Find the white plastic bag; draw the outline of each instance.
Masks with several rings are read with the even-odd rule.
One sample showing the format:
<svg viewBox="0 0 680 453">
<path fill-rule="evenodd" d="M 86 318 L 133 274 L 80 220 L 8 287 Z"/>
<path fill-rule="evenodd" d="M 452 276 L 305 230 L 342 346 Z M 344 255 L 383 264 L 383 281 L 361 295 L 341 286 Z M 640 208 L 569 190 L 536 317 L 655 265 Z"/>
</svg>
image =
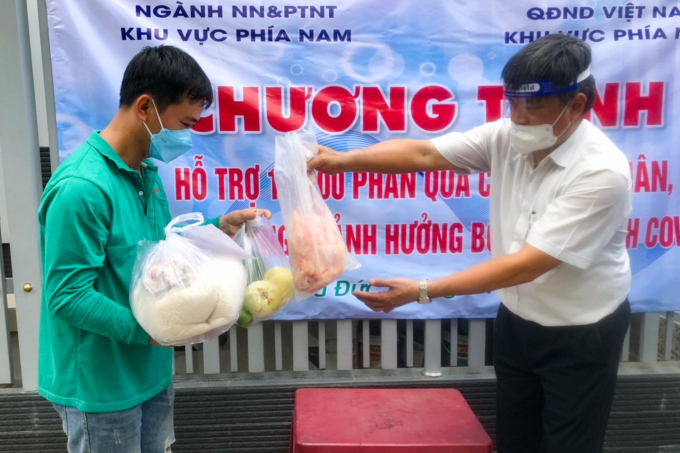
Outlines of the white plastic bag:
<svg viewBox="0 0 680 453">
<path fill-rule="evenodd" d="M 271 225 L 265 217 L 259 217 L 246 223 L 239 229 L 233 239 L 244 251 L 255 258 L 243 260 L 248 276 L 248 283 L 244 299 L 244 305 L 239 318 L 238 325 L 246 327 L 270 317 L 288 304 L 294 296 L 293 278 L 288 259 L 280 245 Z"/>
<path fill-rule="evenodd" d="M 242 306 L 247 277 L 242 260 L 250 257 L 226 235 L 212 225 L 201 225 L 203 217 L 199 212 L 177 216 L 165 229 L 166 239 L 153 243 L 146 241 L 140 242 L 134 268 L 130 294 L 130 302 L 133 313 L 139 323 L 151 337 L 161 345 L 174 346 L 197 343 L 213 339 L 228 330 L 237 320 Z M 191 221 L 198 222 L 184 227 L 176 226 Z"/>
<path fill-rule="evenodd" d="M 332 282 L 345 271 L 356 269 L 361 266 L 357 259 L 349 253 L 335 220 L 320 193 L 315 174 L 307 173 L 307 161 L 318 154 L 318 145 L 313 133 L 288 133 L 283 136 L 276 136 L 275 167 L 275 178 L 283 219 L 287 234 L 289 256 L 293 274 L 297 300 L 301 300 L 309 297 Z"/>
</svg>

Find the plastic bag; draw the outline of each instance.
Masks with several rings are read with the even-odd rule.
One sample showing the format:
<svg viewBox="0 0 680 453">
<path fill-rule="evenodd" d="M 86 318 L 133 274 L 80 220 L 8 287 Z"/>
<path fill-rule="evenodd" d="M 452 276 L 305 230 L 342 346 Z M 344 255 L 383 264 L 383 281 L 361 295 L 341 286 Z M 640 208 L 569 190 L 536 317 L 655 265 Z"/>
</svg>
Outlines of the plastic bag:
<svg viewBox="0 0 680 453">
<path fill-rule="evenodd" d="M 252 258 L 227 236 L 212 225 L 201 225 L 203 217 L 199 212 L 179 216 L 171 221 L 165 229 L 166 239 L 158 242 L 140 241 L 133 273 L 130 295 L 130 303 L 134 316 L 145 331 L 158 343 L 165 346 L 176 346 L 196 343 L 213 339 L 228 330 L 237 320 L 242 307 L 247 278 L 242 259 Z M 181 228 L 177 225 L 191 221 L 198 222 Z"/>
<path fill-rule="evenodd" d="M 288 304 L 294 297 L 293 277 L 288 260 L 270 224 L 265 217 L 258 217 L 254 220 L 248 221 L 239 229 L 233 239 L 247 253 L 255 258 L 244 260 L 248 276 L 248 283 L 244 298 L 244 305 L 239 318 L 238 325 L 246 327 L 270 317 Z"/>
<path fill-rule="evenodd" d="M 283 219 L 287 231 L 288 249 L 297 300 L 309 297 L 332 282 L 345 271 L 356 269 L 361 266 L 357 259 L 349 253 L 334 217 L 321 196 L 315 174 L 308 174 L 306 162 L 318 154 L 318 145 L 313 133 L 288 133 L 283 136 L 276 136 L 275 169 L 275 178 Z"/>
</svg>

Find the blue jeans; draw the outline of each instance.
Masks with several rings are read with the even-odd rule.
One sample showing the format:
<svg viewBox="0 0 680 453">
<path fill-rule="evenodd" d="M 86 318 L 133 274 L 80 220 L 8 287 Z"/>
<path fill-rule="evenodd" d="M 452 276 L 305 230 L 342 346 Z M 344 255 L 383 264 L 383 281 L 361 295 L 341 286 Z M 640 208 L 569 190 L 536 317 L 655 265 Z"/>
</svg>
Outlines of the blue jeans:
<svg viewBox="0 0 680 453">
<path fill-rule="evenodd" d="M 63 428 L 68 438 L 68 453 L 169 453 L 171 444 L 175 441 L 173 419 L 173 411 L 175 392 L 172 386 L 142 404 L 127 410 L 108 413 L 84 413 L 73 407 L 54 405 L 63 422 Z"/>
</svg>

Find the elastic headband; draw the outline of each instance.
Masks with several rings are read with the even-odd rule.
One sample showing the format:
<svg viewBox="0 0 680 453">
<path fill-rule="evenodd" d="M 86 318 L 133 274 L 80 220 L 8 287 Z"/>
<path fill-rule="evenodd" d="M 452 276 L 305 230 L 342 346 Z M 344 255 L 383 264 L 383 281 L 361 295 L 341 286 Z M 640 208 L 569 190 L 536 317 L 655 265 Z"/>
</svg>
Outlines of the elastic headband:
<svg viewBox="0 0 680 453">
<path fill-rule="evenodd" d="M 539 97 L 555 95 L 567 93 L 575 91 L 578 89 L 578 84 L 590 76 L 590 70 L 588 68 L 579 74 L 573 83 L 566 87 L 555 89 L 551 80 L 540 80 L 520 85 L 517 89 L 513 90 L 506 86 L 504 88 L 504 95 L 509 98 L 526 97 Z"/>
</svg>

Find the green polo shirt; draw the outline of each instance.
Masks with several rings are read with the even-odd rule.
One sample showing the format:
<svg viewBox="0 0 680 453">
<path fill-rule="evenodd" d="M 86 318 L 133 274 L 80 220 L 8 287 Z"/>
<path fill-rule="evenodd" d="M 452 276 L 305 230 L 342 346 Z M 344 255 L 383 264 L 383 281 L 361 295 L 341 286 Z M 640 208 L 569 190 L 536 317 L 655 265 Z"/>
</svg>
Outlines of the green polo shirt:
<svg viewBox="0 0 680 453">
<path fill-rule="evenodd" d="M 40 236 L 43 280 L 40 332 L 38 392 L 50 401 L 61 405 L 75 407 L 84 412 L 111 412 L 129 409 L 153 397 L 171 384 L 173 349 L 149 345 L 150 337 L 135 320 L 129 305 L 129 291 L 138 242 L 143 239 L 157 241 L 164 238 L 164 228 L 171 219 L 167 200 L 157 169 L 149 160 L 145 160 L 140 174 L 129 167 L 97 132 L 93 132 L 85 144 L 72 153 L 58 168 L 44 191 L 39 211 Z"/>
</svg>

